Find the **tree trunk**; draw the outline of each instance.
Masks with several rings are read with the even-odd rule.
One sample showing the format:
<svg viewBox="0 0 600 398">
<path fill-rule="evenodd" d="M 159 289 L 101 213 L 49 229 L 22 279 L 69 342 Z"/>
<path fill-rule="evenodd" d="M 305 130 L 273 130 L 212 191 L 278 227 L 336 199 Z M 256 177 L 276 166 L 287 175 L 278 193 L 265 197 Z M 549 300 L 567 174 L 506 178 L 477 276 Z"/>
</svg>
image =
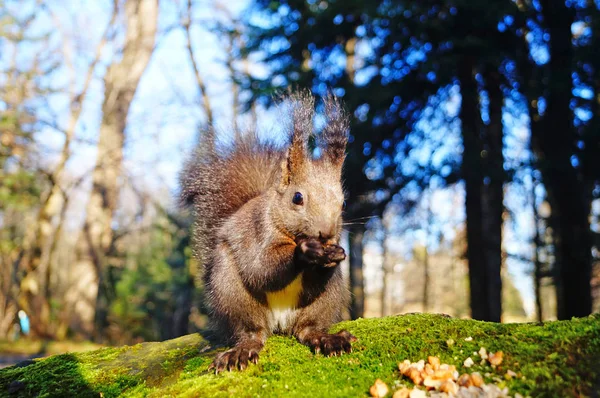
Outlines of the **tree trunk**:
<svg viewBox="0 0 600 398">
<path fill-rule="evenodd" d="M 503 149 L 503 125 L 502 121 L 503 95 L 501 88 L 500 74 L 492 65 L 488 65 L 484 73 L 485 88 L 489 97 L 489 125 L 485 128 L 484 143 L 484 151 L 482 156 L 483 168 L 486 175 L 482 189 L 482 200 L 483 216 L 482 223 L 484 246 L 486 286 L 488 301 L 488 320 L 500 322 L 502 313 L 502 281 L 501 277 L 502 259 L 502 215 L 504 210 L 503 201 L 503 186 L 505 179 Z"/>
<path fill-rule="evenodd" d="M 380 316 L 383 317 L 389 314 L 390 300 L 389 293 L 388 280 L 390 272 L 390 265 L 388 259 L 389 254 L 386 242 L 389 234 L 386 228 L 384 231 L 384 236 L 382 240 L 382 287 L 380 299 L 381 305 L 380 312 Z"/>
<path fill-rule="evenodd" d="M 121 60 L 110 65 L 104 78 L 105 94 L 102 109 L 103 115 L 100 131 L 96 164 L 93 174 L 92 190 L 86 210 L 83 232 L 78 242 L 70 300 L 73 306 L 73 317 L 71 327 L 77 331 L 89 336 L 96 330 L 96 338 L 101 335 L 106 324 L 108 305 L 105 287 L 105 273 L 106 259 L 113 240 L 112 222 L 119 195 L 119 180 L 122 169 L 124 134 L 128 111 L 139 82 L 148 64 L 154 48 L 158 14 L 158 0 L 127 0 L 124 5 L 126 28 L 125 42 L 123 47 Z"/>
<path fill-rule="evenodd" d="M 584 179 L 572 163 L 571 158 L 575 150 L 576 135 L 573 124 L 573 114 L 570 107 L 573 85 L 571 73 L 574 62 L 573 55 L 571 26 L 574 20 L 574 11 L 563 2 L 552 0 L 543 0 L 542 10 L 550 35 L 550 52 L 547 105 L 544 115 L 543 128 L 536 139 L 539 151 L 540 166 L 552 211 L 550 222 L 553 229 L 556 255 L 556 274 L 560 281 L 557 285 L 557 307 L 559 320 L 590 315 L 592 309 L 591 288 L 591 235 L 589 221 L 591 201 Z"/>
<path fill-rule="evenodd" d="M 459 116 L 462 123 L 462 131 L 464 148 L 462 166 L 462 172 L 465 183 L 466 199 L 465 197 L 466 213 L 467 256 L 469 271 L 470 295 L 471 314 L 474 319 L 489 320 L 488 307 L 487 302 L 488 298 L 486 286 L 486 261 L 483 248 L 482 207 L 481 197 L 482 193 L 482 182 L 483 178 L 480 157 L 482 150 L 481 135 L 481 125 L 477 86 L 474 76 L 475 61 L 473 56 L 464 54 L 459 62 L 458 69 L 458 76 L 461 88 L 461 106 Z"/>
<path fill-rule="evenodd" d="M 353 320 L 364 316 L 364 292 L 363 269 L 363 241 L 365 229 L 364 225 L 353 225 L 349 230 L 349 254 L 350 276 L 351 302 L 350 315 Z"/>
<path fill-rule="evenodd" d="M 533 241 L 534 253 L 533 259 L 534 267 L 534 287 L 537 318 L 538 322 L 542 322 L 544 318 L 543 316 L 542 293 L 541 285 L 542 273 L 542 264 L 539 256 L 539 252 L 541 244 L 541 240 L 539 230 L 539 225 L 540 217 L 538 211 L 535 190 L 537 186 L 537 182 L 532 172 L 532 185 L 531 196 L 533 216 L 534 226 L 535 230 L 534 235 L 534 243 Z"/>
<path fill-rule="evenodd" d="M 429 252 L 429 248 L 425 244 L 423 254 L 423 269 L 424 273 L 423 284 L 423 293 L 422 300 L 423 312 L 428 312 L 430 305 L 430 295 L 429 290 L 431 281 L 430 278 Z"/>
<path fill-rule="evenodd" d="M 422 261 L 424 275 L 423 276 L 423 293 L 422 300 L 423 312 L 428 312 L 431 305 L 431 301 L 430 286 L 431 282 L 430 271 L 429 246 L 428 246 L 431 235 L 431 228 L 433 220 L 433 214 L 431 209 L 432 199 L 432 193 L 430 189 L 425 200 L 427 201 L 426 211 L 425 240 L 423 248 L 423 263 Z"/>
</svg>

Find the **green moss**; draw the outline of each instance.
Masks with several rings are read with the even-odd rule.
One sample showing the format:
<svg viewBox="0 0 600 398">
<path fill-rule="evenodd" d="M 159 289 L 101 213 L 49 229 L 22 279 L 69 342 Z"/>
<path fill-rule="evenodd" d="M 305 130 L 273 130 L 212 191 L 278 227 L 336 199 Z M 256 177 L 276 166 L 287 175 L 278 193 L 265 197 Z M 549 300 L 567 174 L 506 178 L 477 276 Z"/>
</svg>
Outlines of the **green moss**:
<svg viewBox="0 0 600 398">
<path fill-rule="evenodd" d="M 160 343 L 146 343 L 130 347 L 108 348 L 86 353 L 60 355 L 37 361 L 32 365 L 22 368 L 14 367 L 0 370 L 0 396 L 57 396 L 98 397 L 100 392 L 104 397 L 225 396 L 365 396 L 376 377 L 391 385 L 411 385 L 406 379 L 399 380 L 397 363 L 405 359 L 416 361 L 431 355 L 439 356 L 442 362 L 460 366 L 469 355 L 475 362 L 468 372 L 489 373 L 488 381 L 500 377 L 512 394 L 558 397 L 588 395 L 600 388 L 600 316 L 540 324 L 499 324 L 447 318 L 439 315 L 416 314 L 378 319 L 363 319 L 336 325 L 333 330 L 347 329 L 358 337 L 351 354 L 329 358 L 314 354 L 290 337 L 274 336 L 268 340 L 257 366 L 252 365 L 246 371 L 215 375 L 207 370 L 215 354 L 198 334 Z M 504 362 L 496 369 L 480 364 L 480 358 L 473 353 L 484 347 L 490 352 L 504 351 Z M 505 381 L 503 376 L 509 368 L 519 376 Z M 16 391 L 9 395 L 9 388 Z"/>
</svg>

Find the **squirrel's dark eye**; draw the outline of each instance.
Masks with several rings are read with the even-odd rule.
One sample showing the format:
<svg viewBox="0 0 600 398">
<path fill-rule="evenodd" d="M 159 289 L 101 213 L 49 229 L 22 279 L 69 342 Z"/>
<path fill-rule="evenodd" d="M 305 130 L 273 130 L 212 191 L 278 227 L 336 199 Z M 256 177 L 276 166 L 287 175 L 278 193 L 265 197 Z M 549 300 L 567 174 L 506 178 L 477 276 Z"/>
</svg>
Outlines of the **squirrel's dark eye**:
<svg viewBox="0 0 600 398">
<path fill-rule="evenodd" d="M 296 192 L 293 197 L 293 203 L 297 205 L 303 205 L 303 196 L 300 192 Z"/>
<path fill-rule="evenodd" d="M 345 211 L 347 206 L 347 204 L 345 200 L 344 199 L 342 206 L 342 211 Z"/>
</svg>

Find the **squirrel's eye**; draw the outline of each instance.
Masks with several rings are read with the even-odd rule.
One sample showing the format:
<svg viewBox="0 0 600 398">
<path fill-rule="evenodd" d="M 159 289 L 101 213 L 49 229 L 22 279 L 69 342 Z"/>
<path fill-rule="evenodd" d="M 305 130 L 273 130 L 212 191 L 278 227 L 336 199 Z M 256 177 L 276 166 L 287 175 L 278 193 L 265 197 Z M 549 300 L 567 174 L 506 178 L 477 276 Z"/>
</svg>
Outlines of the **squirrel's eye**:
<svg viewBox="0 0 600 398">
<path fill-rule="evenodd" d="M 345 211 L 347 206 L 347 204 L 345 200 L 344 199 L 342 206 L 342 211 Z"/>
<path fill-rule="evenodd" d="M 296 192 L 293 197 L 293 203 L 297 205 L 303 205 L 303 196 L 300 192 Z"/>
</svg>

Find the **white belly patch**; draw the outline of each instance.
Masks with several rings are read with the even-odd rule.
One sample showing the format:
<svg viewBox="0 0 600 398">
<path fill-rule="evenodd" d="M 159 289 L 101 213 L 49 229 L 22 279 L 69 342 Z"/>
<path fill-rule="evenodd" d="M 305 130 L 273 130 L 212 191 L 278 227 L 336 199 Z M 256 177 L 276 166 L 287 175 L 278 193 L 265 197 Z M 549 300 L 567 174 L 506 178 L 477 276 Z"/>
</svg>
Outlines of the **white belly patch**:
<svg viewBox="0 0 600 398">
<path fill-rule="evenodd" d="M 292 282 L 283 289 L 275 292 L 268 293 L 266 294 L 268 307 L 269 307 L 269 322 L 272 330 L 274 331 L 278 330 L 283 331 L 289 327 L 293 321 L 298 307 L 300 294 L 302 290 L 302 273 L 300 273 Z"/>
</svg>

